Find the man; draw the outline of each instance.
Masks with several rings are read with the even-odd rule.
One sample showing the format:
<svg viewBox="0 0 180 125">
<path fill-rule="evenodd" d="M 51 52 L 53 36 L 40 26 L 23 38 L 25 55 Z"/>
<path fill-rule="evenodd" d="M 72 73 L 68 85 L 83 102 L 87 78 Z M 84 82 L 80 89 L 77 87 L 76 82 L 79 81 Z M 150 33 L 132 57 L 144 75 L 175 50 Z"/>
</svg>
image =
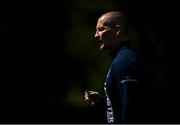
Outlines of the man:
<svg viewBox="0 0 180 125">
<path fill-rule="evenodd" d="M 147 108 L 145 103 L 146 97 L 144 86 L 145 80 L 145 74 L 146 74 L 144 65 L 141 60 L 130 47 L 129 45 L 128 32 L 127 34 L 128 25 L 127 20 L 123 13 L 114 11 L 112 12 L 108 12 L 99 17 L 96 28 L 95 38 L 99 42 L 99 46 L 100 50 L 107 50 L 112 58 L 112 62 L 107 75 L 104 85 L 106 108 L 107 123 L 141 123 L 146 122 L 145 119 L 146 108 Z M 85 101 L 91 104 L 97 103 L 94 101 L 95 97 L 99 96 L 99 92 L 87 90 L 85 93 Z"/>
</svg>

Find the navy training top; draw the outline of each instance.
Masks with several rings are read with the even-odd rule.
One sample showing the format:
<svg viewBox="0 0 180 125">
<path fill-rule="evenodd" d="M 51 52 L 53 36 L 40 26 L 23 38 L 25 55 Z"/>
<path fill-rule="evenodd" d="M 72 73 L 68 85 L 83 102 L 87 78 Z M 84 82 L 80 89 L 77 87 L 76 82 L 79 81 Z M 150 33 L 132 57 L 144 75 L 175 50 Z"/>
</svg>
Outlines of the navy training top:
<svg viewBox="0 0 180 125">
<path fill-rule="evenodd" d="M 136 55 L 134 51 L 129 48 L 127 42 L 123 42 L 126 43 L 122 45 L 112 52 L 110 53 L 112 57 L 112 63 L 109 69 L 104 86 L 105 93 L 106 97 L 106 106 L 107 122 L 110 123 L 141 123 L 141 121 L 143 121 L 145 115 L 144 114 L 146 106 L 145 105 L 145 92 L 144 85 L 146 77 L 145 66 L 143 61 Z"/>
</svg>

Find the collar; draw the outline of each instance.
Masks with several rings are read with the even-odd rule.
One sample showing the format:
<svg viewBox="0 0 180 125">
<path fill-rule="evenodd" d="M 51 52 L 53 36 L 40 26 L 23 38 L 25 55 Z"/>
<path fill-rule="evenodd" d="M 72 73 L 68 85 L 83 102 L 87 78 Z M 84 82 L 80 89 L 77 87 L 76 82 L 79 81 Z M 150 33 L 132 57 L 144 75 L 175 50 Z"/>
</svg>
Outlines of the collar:
<svg viewBox="0 0 180 125">
<path fill-rule="evenodd" d="M 111 55 L 112 60 L 116 57 L 117 53 L 124 47 L 128 47 L 129 49 L 130 45 L 129 46 L 130 41 L 128 40 L 124 41 L 123 40 L 122 44 L 121 44 L 117 47 L 114 49 L 110 51 L 109 50 L 110 57 Z"/>
</svg>

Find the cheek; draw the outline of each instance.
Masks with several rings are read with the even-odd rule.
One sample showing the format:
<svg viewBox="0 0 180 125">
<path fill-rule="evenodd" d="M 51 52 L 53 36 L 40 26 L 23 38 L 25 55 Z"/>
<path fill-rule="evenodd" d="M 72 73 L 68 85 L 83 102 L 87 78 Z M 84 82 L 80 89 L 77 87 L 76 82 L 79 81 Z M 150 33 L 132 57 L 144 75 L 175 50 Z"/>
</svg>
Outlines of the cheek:
<svg viewBox="0 0 180 125">
<path fill-rule="evenodd" d="M 108 43 L 112 41 L 112 34 L 109 32 L 104 32 L 102 35 L 102 37 L 103 41 L 107 43 L 108 41 Z"/>
<path fill-rule="evenodd" d="M 102 39 L 106 40 L 107 38 L 108 40 L 109 34 L 108 32 L 107 32 L 103 32 L 101 35 Z"/>
</svg>

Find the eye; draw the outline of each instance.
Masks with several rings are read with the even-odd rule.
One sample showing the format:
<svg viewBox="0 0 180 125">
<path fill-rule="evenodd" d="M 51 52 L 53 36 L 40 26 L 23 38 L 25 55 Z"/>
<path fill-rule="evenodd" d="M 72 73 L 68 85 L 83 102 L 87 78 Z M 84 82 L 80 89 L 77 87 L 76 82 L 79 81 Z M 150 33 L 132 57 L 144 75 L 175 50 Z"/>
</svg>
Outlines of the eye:
<svg viewBox="0 0 180 125">
<path fill-rule="evenodd" d="M 102 27 L 98 28 L 98 31 L 103 31 L 104 29 L 105 28 Z"/>
</svg>

